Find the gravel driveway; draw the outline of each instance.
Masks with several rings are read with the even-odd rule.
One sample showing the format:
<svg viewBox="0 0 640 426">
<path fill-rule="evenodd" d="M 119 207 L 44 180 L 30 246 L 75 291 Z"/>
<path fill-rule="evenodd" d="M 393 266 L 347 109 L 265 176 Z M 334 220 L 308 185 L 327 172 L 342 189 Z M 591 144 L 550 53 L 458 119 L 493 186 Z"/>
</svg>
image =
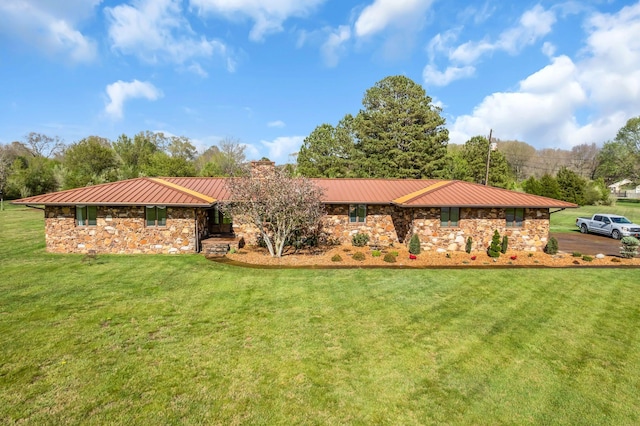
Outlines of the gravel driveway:
<svg viewBox="0 0 640 426">
<path fill-rule="evenodd" d="M 583 234 L 578 231 L 567 233 L 551 233 L 551 236 L 555 237 L 558 242 L 559 250 L 568 253 L 579 252 L 588 255 L 594 255 L 600 253 L 611 256 L 619 256 L 621 243 L 620 241 L 609 237 L 595 234 Z"/>
</svg>

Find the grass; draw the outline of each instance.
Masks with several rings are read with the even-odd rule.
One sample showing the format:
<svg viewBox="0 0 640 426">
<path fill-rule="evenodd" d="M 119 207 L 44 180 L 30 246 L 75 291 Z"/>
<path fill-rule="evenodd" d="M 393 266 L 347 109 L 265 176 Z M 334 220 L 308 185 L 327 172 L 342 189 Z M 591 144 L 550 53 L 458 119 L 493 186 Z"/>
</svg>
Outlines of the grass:
<svg viewBox="0 0 640 426">
<path fill-rule="evenodd" d="M 612 206 L 583 206 L 577 209 L 568 209 L 551 214 L 550 232 L 577 232 L 578 228 L 575 226 L 576 218 L 581 217 L 590 217 L 597 213 L 601 213 L 618 214 L 626 217 L 635 223 L 640 224 L 640 202 L 634 201 L 618 201 Z"/>
<path fill-rule="evenodd" d="M 638 424 L 640 417 L 640 295 L 636 269 L 511 270 L 293 270 L 248 270 L 209 262 L 199 255 L 161 256 L 100 256 L 93 262 L 83 262 L 83 255 L 52 255 L 44 252 L 42 212 L 12 207 L 0 215 L 0 423 L 49 424 L 590 424 Z"/>
</svg>

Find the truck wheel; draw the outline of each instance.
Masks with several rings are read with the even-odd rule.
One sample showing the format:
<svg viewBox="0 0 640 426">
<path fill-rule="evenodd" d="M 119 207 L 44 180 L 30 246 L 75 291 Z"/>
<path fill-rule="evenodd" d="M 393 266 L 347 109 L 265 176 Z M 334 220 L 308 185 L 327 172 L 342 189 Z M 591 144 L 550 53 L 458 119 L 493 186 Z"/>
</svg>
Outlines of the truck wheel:
<svg viewBox="0 0 640 426">
<path fill-rule="evenodd" d="M 582 224 L 580 229 L 581 233 L 586 234 L 588 233 L 588 229 L 586 224 Z"/>
<path fill-rule="evenodd" d="M 621 234 L 620 231 L 616 230 L 613 230 L 611 235 L 613 239 L 619 240 L 621 238 Z"/>
</svg>

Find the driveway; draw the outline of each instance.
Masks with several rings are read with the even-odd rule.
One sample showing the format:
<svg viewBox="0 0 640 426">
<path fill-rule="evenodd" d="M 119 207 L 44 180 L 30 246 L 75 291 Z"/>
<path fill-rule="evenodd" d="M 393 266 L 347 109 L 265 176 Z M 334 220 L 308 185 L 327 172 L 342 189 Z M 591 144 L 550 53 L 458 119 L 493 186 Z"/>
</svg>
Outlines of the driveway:
<svg viewBox="0 0 640 426">
<path fill-rule="evenodd" d="M 558 242 L 559 250 L 565 252 L 570 253 L 577 252 L 588 255 L 595 255 L 600 253 L 611 256 L 619 256 L 621 243 L 620 241 L 606 236 L 591 234 L 583 234 L 578 231 L 567 233 L 551 233 L 551 236 L 555 237 Z"/>
</svg>

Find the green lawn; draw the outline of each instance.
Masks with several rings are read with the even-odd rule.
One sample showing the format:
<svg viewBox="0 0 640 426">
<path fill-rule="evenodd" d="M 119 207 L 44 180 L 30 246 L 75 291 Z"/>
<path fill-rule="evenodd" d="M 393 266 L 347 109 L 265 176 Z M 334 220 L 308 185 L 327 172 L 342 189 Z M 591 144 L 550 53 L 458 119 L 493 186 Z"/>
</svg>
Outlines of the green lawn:
<svg viewBox="0 0 640 426">
<path fill-rule="evenodd" d="M 53 424 L 429 424 L 640 424 L 640 282 L 637 269 L 499 270 L 255 270 L 215 264 L 198 255 L 164 256 L 101 256 L 95 261 L 84 261 L 81 255 L 55 255 L 44 253 L 42 212 L 13 207 L 0 213 L 0 424 Z"/>
<path fill-rule="evenodd" d="M 606 213 L 623 215 L 635 223 L 640 224 L 640 202 L 636 201 L 619 201 L 613 206 L 583 206 L 577 209 L 568 209 L 558 212 L 552 214 L 550 227 L 552 232 L 576 232 L 579 230 L 575 225 L 576 217 L 590 217 L 597 213 Z"/>
</svg>

